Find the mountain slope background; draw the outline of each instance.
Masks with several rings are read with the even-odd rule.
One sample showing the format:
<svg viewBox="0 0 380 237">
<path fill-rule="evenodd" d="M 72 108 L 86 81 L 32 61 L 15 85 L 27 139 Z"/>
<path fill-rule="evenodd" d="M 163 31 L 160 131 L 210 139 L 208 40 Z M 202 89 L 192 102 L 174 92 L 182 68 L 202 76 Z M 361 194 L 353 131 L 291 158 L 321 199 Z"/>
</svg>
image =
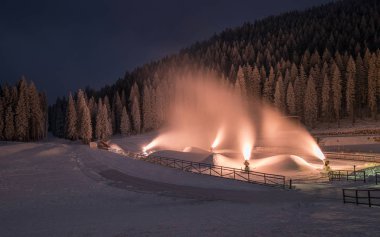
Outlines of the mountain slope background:
<svg viewBox="0 0 380 237">
<path fill-rule="evenodd" d="M 357 1 L 348 0 L 331 3 L 300 12 L 296 11 L 270 17 L 232 29 L 227 29 L 205 41 L 196 43 L 178 53 L 144 65 L 126 74 L 114 84 L 97 91 L 87 88 L 79 93 L 81 98 L 84 95 L 91 119 L 77 118 L 91 123 L 93 138 L 103 138 L 113 133 L 138 133 L 159 128 L 165 120 L 167 105 L 171 98 L 172 83 L 171 78 L 174 71 L 178 68 L 195 65 L 214 73 L 249 97 L 260 98 L 288 115 L 297 116 L 309 128 L 317 127 L 321 123 L 331 123 L 339 126 L 341 119 L 349 119 L 353 124 L 357 118 L 377 119 L 380 102 L 380 1 L 372 0 Z M 68 102 L 67 98 L 59 98 L 49 109 L 49 127 L 56 136 L 66 137 L 67 132 Z M 112 127 L 112 132 L 98 135 L 94 132 L 101 129 L 96 126 L 105 126 Z M 97 122 L 97 117 L 106 118 L 107 122 Z M 100 113 L 107 113 L 106 116 L 96 116 Z M 78 96 L 74 96 L 74 100 L 78 100 Z"/>
</svg>

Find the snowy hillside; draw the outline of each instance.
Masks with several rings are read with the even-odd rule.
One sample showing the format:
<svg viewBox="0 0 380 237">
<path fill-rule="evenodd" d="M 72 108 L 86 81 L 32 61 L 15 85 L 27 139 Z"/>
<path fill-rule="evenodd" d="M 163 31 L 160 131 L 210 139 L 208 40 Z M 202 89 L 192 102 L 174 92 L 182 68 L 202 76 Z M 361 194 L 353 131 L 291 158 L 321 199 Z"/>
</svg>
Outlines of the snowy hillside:
<svg viewBox="0 0 380 237">
<path fill-rule="evenodd" d="M 80 144 L 57 139 L 49 139 L 48 141 L 36 143 L 1 143 L 0 148 L 0 232 L 3 237 L 16 236 L 209 236 L 318 236 L 328 230 L 330 236 L 375 236 L 378 231 L 379 212 L 375 209 L 346 205 L 341 202 L 341 190 L 330 184 L 306 185 L 297 184 L 298 190 L 284 190 L 187 173 L 135 160 L 102 150 L 95 150 Z M 131 137 L 129 144 L 136 147 L 145 137 Z"/>
</svg>

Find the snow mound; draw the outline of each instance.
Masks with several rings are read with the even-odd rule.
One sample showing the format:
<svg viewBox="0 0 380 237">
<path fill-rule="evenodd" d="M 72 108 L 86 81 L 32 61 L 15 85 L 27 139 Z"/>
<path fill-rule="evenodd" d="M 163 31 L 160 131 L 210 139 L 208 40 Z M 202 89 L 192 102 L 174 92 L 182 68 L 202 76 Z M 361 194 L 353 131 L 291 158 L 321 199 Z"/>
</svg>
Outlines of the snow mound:
<svg viewBox="0 0 380 237">
<path fill-rule="evenodd" d="M 203 154 L 209 154 L 209 151 L 205 150 L 201 148 L 189 146 L 189 147 L 184 148 L 183 151 L 184 152 L 198 153 Z"/>
<path fill-rule="evenodd" d="M 157 151 L 150 154 L 152 156 L 158 156 L 176 159 L 191 161 L 196 162 L 201 162 L 205 161 L 210 154 L 211 153 L 203 153 L 189 152 L 185 152 L 169 150 L 159 150 L 161 151 Z"/>
<path fill-rule="evenodd" d="M 251 163 L 255 168 L 258 171 L 275 173 L 298 172 L 318 172 L 314 166 L 306 161 L 302 158 L 298 156 L 292 155 L 278 155 L 255 160 Z"/>
</svg>

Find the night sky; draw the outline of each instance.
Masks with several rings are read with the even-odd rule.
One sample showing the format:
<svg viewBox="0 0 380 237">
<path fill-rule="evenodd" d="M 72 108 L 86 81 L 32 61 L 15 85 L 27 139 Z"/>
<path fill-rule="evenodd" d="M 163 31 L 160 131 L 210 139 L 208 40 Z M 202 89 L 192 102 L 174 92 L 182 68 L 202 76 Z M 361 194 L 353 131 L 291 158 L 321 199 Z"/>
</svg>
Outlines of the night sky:
<svg viewBox="0 0 380 237">
<path fill-rule="evenodd" d="M 22 75 L 26 75 L 28 79 L 33 80 L 39 89 L 46 92 L 51 103 L 58 96 L 66 95 L 70 91 L 75 91 L 88 85 L 92 88 L 99 88 L 107 84 L 111 84 L 124 75 L 127 70 L 131 71 L 137 66 L 177 51 L 197 41 L 204 40 L 228 27 L 238 26 L 247 21 L 253 21 L 270 15 L 274 15 L 291 10 L 299 10 L 331 1 L 329 0 L 276 0 L 208 1 L 204 0 L 178 1 L 161 0 L 157 1 L 129 1 L 93 0 L 85 1 L 75 0 L 53 1 L 27 0 L 23 1 L 13 0 L 2 0 L 0 7 L 0 76 L 1 84 L 6 83 L 14 84 Z"/>
</svg>

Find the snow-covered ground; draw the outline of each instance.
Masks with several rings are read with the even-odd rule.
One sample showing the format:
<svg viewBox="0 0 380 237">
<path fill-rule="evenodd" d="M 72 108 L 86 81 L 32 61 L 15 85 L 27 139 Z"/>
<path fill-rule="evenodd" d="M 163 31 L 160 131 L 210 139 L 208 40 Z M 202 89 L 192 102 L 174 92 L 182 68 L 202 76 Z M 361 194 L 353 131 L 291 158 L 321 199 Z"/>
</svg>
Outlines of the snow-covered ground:
<svg viewBox="0 0 380 237">
<path fill-rule="evenodd" d="M 136 160 L 103 150 L 91 149 L 87 146 L 59 139 L 50 138 L 46 141 L 34 143 L 0 143 L 0 236 L 153 236 L 356 236 L 376 236 L 380 230 L 379 223 L 380 209 L 343 204 L 341 198 L 341 187 L 361 186 L 366 187 L 363 183 L 340 183 L 296 184 L 297 190 L 285 190 L 184 172 Z M 149 135 L 125 138 L 117 137 L 111 140 L 125 149 L 139 151 L 144 143 L 150 140 Z"/>
</svg>

